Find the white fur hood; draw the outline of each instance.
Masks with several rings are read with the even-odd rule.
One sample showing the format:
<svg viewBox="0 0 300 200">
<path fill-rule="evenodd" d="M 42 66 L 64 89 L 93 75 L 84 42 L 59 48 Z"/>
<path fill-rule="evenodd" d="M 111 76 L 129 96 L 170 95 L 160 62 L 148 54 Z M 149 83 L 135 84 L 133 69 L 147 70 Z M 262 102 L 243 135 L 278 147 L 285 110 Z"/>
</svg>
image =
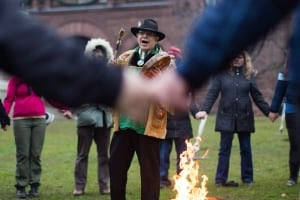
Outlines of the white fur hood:
<svg viewBox="0 0 300 200">
<path fill-rule="evenodd" d="M 114 59 L 113 50 L 110 44 L 107 40 L 100 38 L 91 38 L 93 39 L 89 40 L 85 48 L 85 55 L 89 57 L 92 57 L 93 55 L 93 50 L 98 46 L 102 46 L 106 51 L 107 59 L 109 62 L 113 60 Z"/>
</svg>

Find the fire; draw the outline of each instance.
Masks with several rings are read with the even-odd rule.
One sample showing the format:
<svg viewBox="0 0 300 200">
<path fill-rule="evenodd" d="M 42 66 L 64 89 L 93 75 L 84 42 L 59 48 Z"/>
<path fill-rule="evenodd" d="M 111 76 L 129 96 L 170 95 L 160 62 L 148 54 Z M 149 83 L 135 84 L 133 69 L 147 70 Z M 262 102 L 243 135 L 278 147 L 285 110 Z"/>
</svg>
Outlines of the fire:
<svg viewBox="0 0 300 200">
<path fill-rule="evenodd" d="M 200 148 L 199 142 L 202 140 L 198 137 L 194 145 L 190 142 L 186 141 L 187 150 L 183 152 L 180 156 L 180 164 L 181 172 L 173 177 L 175 182 L 174 189 L 176 192 L 176 198 L 172 200 L 208 200 L 207 195 L 208 192 L 206 187 L 206 183 L 209 178 L 205 175 L 201 176 L 202 180 L 200 184 L 199 170 L 200 168 L 198 161 L 194 159 L 196 153 Z M 207 155 L 208 151 L 207 150 L 205 154 L 202 158 Z"/>
</svg>

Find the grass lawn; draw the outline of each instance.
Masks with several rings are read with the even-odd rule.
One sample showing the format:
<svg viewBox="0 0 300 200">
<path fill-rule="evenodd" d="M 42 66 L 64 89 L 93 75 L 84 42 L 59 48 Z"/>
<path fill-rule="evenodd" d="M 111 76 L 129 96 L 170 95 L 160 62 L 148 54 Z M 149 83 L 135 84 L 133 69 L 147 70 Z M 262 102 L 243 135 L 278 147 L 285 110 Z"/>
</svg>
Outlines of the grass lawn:
<svg viewBox="0 0 300 200">
<path fill-rule="evenodd" d="M 239 188 L 216 188 L 214 185 L 214 175 L 216 170 L 217 156 L 219 144 L 219 134 L 214 132 L 214 126 L 215 116 L 210 116 L 205 129 L 200 155 L 208 148 L 209 152 L 208 158 L 204 160 L 200 160 L 201 174 L 206 174 L 209 178 L 207 186 L 209 192 L 209 196 L 219 197 L 228 200 L 300 200 L 300 184 L 293 187 L 284 186 L 289 176 L 288 169 L 288 156 L 289 146 L 286 130 L 283 134 L 278 132 L 278 123 L 271 124 L 266 118 L 260 117 L 256 118 L 256 133 L 252 135 L 252 145 L 254 165 L 254 185 L 250 187 L 241 185 Z M 110 200 L 109 196 L 99 196 L 96 177 L 96 157 L 95 144 L 91 150 L 89 163 L 88 180 L 86 194 L 82 197 L 73 197 L 72 193 L 74 186 L 74 181 L 73 174 L 76 151 L 76 130 L 74 121 L 56 121 L 47 128 L 46 138 L 42 156 L 43 170 L 40 190 L 41 194 L 39 199 L 48 200 L 90 199 L 97 200 Z M 12 128 L 7 132 L 0 131 L 0 200 L 6 200 L 15 199 L 14 177 L 15 171 L 15 146 L 12 132 Z M 135 157 L 128 174 L 127 197 L 128 200 L 140 200 L 140 183 L 139 168 Z M 240 163 L 239 148 L 237 138 L 235 137 L 232 149 L 230 174 L 228 179 L 237 181 L 241 184 L 240 175 Z M 161 200 L 168 200 L 175 197 L 175 193 L 170 189 L 161 189 Z M 175 155 L 172 151 L 170 175 L 173 175 L 175 171 Z M 196 133 L 198 122 L 193 121 L 193 126 Z M 280 196 L 283 194 L 287 195 L 284 197 Z"/>
</svg>

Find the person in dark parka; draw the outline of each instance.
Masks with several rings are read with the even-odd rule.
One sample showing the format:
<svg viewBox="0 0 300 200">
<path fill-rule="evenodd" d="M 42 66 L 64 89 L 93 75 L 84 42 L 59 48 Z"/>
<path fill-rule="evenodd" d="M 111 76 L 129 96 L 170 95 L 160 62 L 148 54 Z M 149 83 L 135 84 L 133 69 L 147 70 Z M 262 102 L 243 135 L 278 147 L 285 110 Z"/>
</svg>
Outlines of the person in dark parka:
<svg viewBox="0 0 300 200">
<path fill-rule="evenodd" d="M 167 133 L 165 139 L 160 142 L 160 188 L 172 186 L 169 177 L 170 160 L 170 156 L 172 149 L 173 143 L 174 141 L 176 152 L 176 164 L 177 174 L 179 174 L 181 170 L 179 165 L 180 161 L 180 156 L 182 152 L 186 151 L 187 147 L 185 141 L 193 137 L 193 132 L 190 118 L 189 114 L 191 113 L 194 117 L 197 112 L 199 112 L 199 108 L 193 103 L 190 108 L 190 112 L 186 111 L 184 112 L 168 114 L 167 119 Z M 169 55 L 171 55 L 172 59 L 178 63 L 182 57 L 182 53 L 180 49 L 174 46 L 171 46 L 168 51 Z"/>
<path fill-rule="evenodd" d="M 168 113 L 167 126 L 167 134 L 165 139 L 161 141 L 160 146 L 160 188 L 171 186 L 171 182 L 169 178 L 169 173 L 168 173 L 170 166 L 170 156 L 172 149 L 173 143 L 174 141 L 176 152 L 176 173 L 179 174 L 181 170 L 179 165 L 180 161 L 180 156 L 182 152 L 186 151 L 187 147 L 185 141 L 191 139 L 193 136 L 193 132 L 189 112 L 183 112 L 185 113 L 176 114 L 172 115 Z M 199 111 L 194 105 L 190 110 L 190 111 L 193 116 Z"/>
<path fill-rule="evenodd" d="M 241 178 L 243 183 L 248 184 L 253 184 L 253 169 L 251 148 L 250 133 L 255 131 L 254 122 L 254 117 L 250 95 L 255 103 L 265 116 L 269 116 L 269 105 L 265 101 L 261 93 L 258 88 L 254 77 L 255 71 L 253 70 L 250 58 L 246 52 L 242 52 L 233 60 L 230 69 L 216 76 L 212 82 L 204 103 L 202 108 L 203 112 L 199 113 L 200 117 L 204 117 L 211 109 L 220 93 L 221 97 L 218 109 L 215 130 L 220 132 L 221 137 L 218 162 L 217 170 L 215 180 L 216 186 L 238 186 L 238 183 L 231 181 L 227 182 L 232 141 L 235 133 L 237 133 L 240 145 L 241 163 Z"/>
</svg>

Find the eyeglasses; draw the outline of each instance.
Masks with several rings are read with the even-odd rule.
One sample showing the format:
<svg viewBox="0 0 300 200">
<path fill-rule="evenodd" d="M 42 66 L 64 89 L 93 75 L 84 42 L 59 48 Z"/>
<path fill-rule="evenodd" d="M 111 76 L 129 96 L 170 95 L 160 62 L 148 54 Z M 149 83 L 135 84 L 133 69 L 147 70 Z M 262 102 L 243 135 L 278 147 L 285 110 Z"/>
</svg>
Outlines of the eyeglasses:
<svg viewBox="0 0 300 200">
<path fill-rule="evenodd" d="M 139 35 L 143 35 L 146 34 L 148 36 L 155 36 L 156 34 L 154 32 L 148 31 L 139 30 L 137 34 Z"/>
</svg>

